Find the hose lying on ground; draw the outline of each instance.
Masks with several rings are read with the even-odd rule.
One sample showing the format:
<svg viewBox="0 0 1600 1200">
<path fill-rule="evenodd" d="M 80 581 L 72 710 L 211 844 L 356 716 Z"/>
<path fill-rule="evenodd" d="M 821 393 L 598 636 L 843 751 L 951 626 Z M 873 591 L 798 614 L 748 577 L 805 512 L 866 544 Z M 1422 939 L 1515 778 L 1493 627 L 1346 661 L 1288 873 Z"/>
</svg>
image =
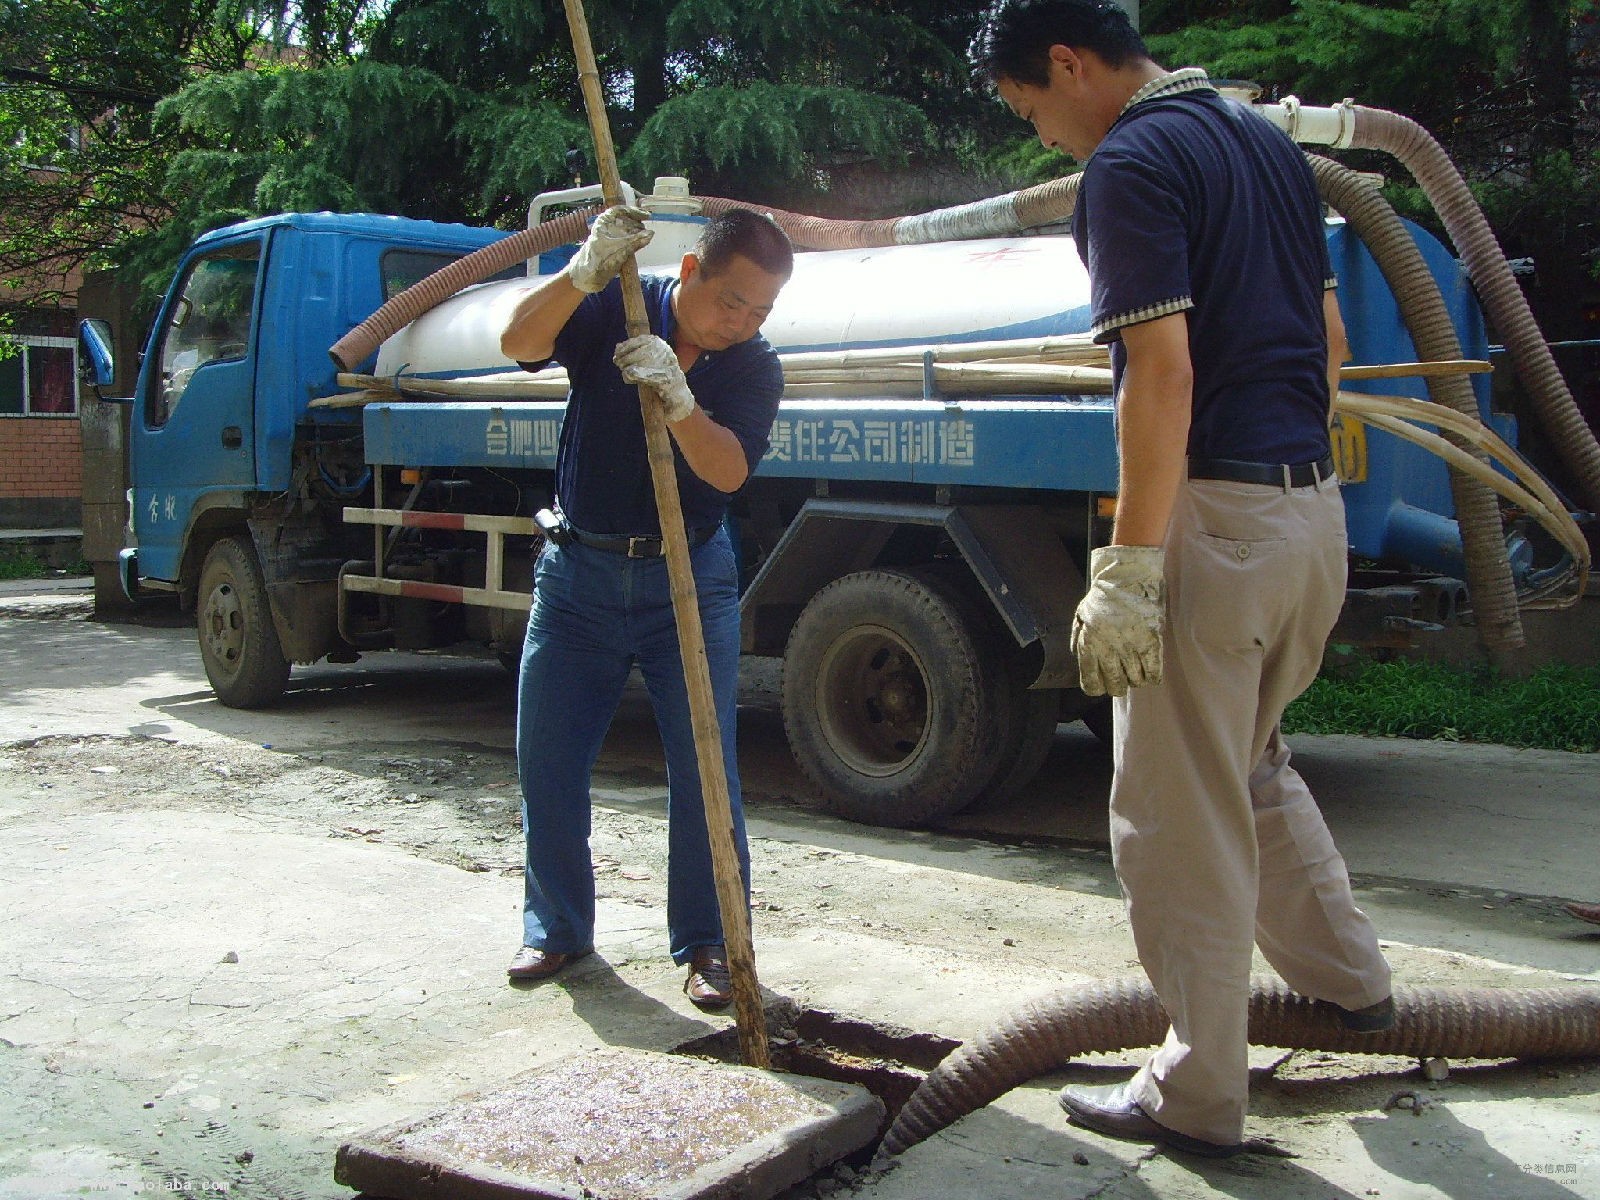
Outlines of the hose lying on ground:
<svg viewBox="0 0 1600 1200">
<path fill-rule="evenodd" d="M 1250 1042 L 1261 1046 L 1403 1056 L 1466 1058 L 1583 1057 L 1600 1055 L 1600 987 L 1494 989 L 1396 988 L 1396 1023 L 1390 1030 L 1370 1035 L 1344 1029 L 1333 1006 L 1295 994 L 1278 980 L 1257 980 L 1248 1007 Z M 1133 978 L 1052 992 L 1034 999 L 953 1052 L 930 1073 L 903 1106 L 884 1139 L 882 1153 L 897 1155 L 1028 1080 L 1065 1065 L 1074 1056 L 1155 1045 L 1165 1037 L 1169 1021 L 1151 986 L 1142 979 Z"/>
</svg>

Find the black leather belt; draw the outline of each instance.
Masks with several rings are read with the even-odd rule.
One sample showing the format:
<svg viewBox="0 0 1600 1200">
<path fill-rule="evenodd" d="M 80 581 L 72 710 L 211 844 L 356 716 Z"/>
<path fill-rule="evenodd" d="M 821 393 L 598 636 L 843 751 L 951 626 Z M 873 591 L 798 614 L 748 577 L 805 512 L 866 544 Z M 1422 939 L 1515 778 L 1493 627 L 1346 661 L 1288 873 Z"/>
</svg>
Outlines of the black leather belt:
<svg viewBox="0 0 1600 1200">
<path fill-rule="evenodd" d="M 1292 465 L 1260 463 L 1235 460 L 1189 457 L 1188 462 L 1188 479 L 1216 480 L 1277 486 L 1287 489 L 1310 486 L 1333 477 L 1336 472 L 1331 454 L 1316 462 Z"/>
<path fill-rule="evenodd" d="M 631 558 L 651 558 L 663 556 L 664 551 L 663 539 L 657 535 L 634 536 L 593 534 L 569 525 L 565 527 L 573 540 L 584 546 L 623 554 Z M 720 526 L 714 525 L 703 529 L 688 531 L 688 545 L 691 550 L 709 541 Z"/>
</svg>

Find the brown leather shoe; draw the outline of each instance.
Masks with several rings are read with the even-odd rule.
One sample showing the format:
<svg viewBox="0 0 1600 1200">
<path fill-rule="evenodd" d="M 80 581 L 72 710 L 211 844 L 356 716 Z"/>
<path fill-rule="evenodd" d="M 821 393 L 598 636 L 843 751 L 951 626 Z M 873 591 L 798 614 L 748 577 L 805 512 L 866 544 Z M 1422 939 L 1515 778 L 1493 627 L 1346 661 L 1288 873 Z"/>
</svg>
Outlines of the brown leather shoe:
<svg viewBox="0 0 1600 1200">
<path fill-rule="evenodd" d="M 508 977 L 515 981 L 537 981 L 553 977 L 568 965 L 592 953 L 592 948 L 573 953 L 549 952 L 535 947 L 524 945 L 517 952 L 507 970 Z"/>
<path fill-rule="evenodd" d="M 1232 1157 L 1244 1149 L 1242 1144 L 1218 1144 L 1184 1134 L 1161 1124 L 1148 1115 L 1131 1095 L 1127 1083 L 1100 1087 L 1066 1086 L 1059 1094 L 1059 1103 L 1074 1123 L 1116 1139 L 1160 1144 L 1185 1153 L 1214 1158 Z"/>
<path fill-rule="evenodd" d="M 725 1008 L 733 1001 L 733 988 L 723 945 L 697 947 L 693 952 L 683 989 L 691 1001 L 700 1009 L 712 1011 Z"/>
<path fill-rule="evenodd" d="M 1564 905 L 1565 911 L 1575 918 L 1600 926 L 1600 903 L 1593 903 L 1571 902 Z"/>
</svg>

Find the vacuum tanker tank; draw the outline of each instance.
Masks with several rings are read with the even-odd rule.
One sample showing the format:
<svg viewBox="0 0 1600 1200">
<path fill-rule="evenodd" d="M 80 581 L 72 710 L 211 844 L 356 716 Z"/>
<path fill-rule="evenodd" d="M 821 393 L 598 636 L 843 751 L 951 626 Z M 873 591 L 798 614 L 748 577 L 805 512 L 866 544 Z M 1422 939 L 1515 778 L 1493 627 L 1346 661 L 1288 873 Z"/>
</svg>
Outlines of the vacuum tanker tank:
<svg viewBox="0 0 1600 1200">
<path fill-rule="evenodd" d="M 794 273 L 761 331 L 779 352 L 1010 340 L 1085 333 L 1089 326 L 1089 282 L 1072 240 L 1062 236 L 1030 236 L 860 249 L 797 253 Z M 380 349 L 375 374 L 441 378 L 505 371 L 515 366 L 499 350 L 499 336 L 517 299 L 539 281 L 536 277 L 494 281 L 472 287 L 438 305 L 389 338 Z M 659 231 L 640 269 L 649 273 L 676 273 L 680 254 L 692 244 L 695 221 L 657 218 L 650 223 Z"/>
</svg>

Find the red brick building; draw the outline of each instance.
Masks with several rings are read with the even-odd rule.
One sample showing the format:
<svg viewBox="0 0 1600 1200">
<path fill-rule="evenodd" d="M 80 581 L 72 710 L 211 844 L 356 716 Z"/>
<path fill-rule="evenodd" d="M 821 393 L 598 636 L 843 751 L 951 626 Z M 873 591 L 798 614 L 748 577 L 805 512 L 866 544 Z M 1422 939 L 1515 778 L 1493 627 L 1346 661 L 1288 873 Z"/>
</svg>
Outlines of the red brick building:
<svg viewBox="0 0 1600 1200">
<path fill-rule="evenodd" d="M 83 279 L 76 267 L 64 267 L 29 279 L 8 281 L 0 293 L 0 386 L 0 528 L 69 528 L 81 525 L 82 445 L 78 419 L 80 398 L 75 359 L 76 298 Z M 31 305 L 43 290 L 63 293 L 63 305 Z"/>
</svg>

